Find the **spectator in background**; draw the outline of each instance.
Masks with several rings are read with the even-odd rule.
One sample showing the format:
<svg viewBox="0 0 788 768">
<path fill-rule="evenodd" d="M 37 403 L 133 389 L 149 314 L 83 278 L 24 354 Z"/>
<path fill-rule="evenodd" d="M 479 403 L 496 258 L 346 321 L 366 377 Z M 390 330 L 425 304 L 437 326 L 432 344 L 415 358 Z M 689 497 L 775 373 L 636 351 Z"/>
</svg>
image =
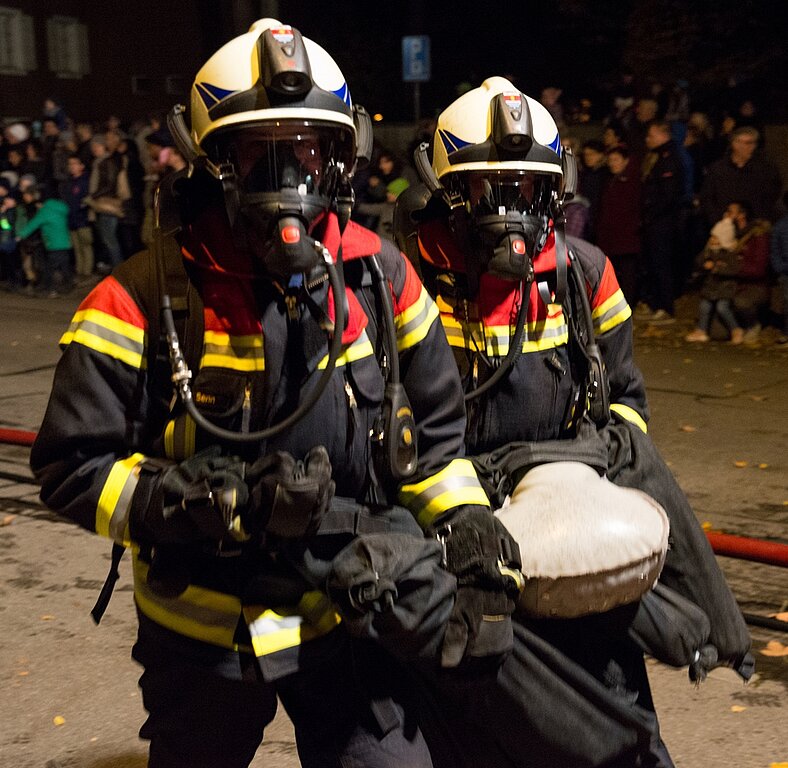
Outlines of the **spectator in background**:
<svg viewBox="0 0 788 768">
<path fill-rule="evenodd" d="M 91 143 L 94 133 L 92 124 L 87 122 L 78 122 L 75 127 L 75 138 L 77 143 L 77 147 L 76 151 L 86 168 L 91 169 L 94 157 L 91 147 Z"/>
<path fill-rule="evenodd" d="M 686 122 L 672 121 L 669 125 L 674 148 L 682 168 L 682 193 L 678 224 L 678 237 L 674 255 L 673 273 L 674 279 L 674 297 L 682 295 L 692 273 L 697 251 L 691 249 L 693 220 L 694 182 L 695 168 L 690 154 L 684 145 L 687 131 Z"/>
<path fill-rule="evenodd" d="M 770 258 L 773 271 L 777 275 L 782 294 L 782 304 L 783 320 L 782 331 L 777 340 L 778 344 L 783 345 L 788 343 L 788 191 L 782 197 L 783 205 L 786 211 L 773 228 L 771 238 Z"/>
<path fill-rule="evenodd" d="M 758 133 L 760 138 L 759 143 L 759 148 L 763 149 L 765 145 L 765 136 L 764 131 L 765 125 L 759 114 L 755 103 L 751 98 L 746 98 L 739 104 L 737 112 L 735 116 L 737 127 L 750 127 L 755 129 Z"/>
<path fill-rule="evenodd" d="M 679 240 L 684 185 L 682 165 L 671 137 L 670 125 L 665 121 L 653 121 L 649 127 L 645 142 L 649 151 L 642 165 L 642 221 L 643 272 L 640 284 L 643 299 L 654 312 L 649 319 L 651 323 L 664 323 L 673 322 L 674 285 L 674 267 Z"/>
<path fill-rule="evenodd" d="M 45 255 L 42 237 L 40 231 L 35 232 L 22 241 L 21 233 L 37 213 L 40 196 L 39 188 L 36 178 L 29 174 L 20 177 L 18 189 L 20 198 L 16 211 L 15 234 L 18 244 L 22 275 L 21 281 L 24 292 L 32 295 L 44 268 Z"/>
<path fill-rule="evenodd" d="M 24 148 L 25 158 L 21 165 L 20 175 L 29 174 L 35 176 L 39 184 L 48 185 L 46 162 L 41 153 L 42 147 L 40 140 L 33 138 L 26 143 Z"/>
<path fill-rule="evenodd" d="M 686 135 L 684 139 L 684 146 L 693 162 L 694 173 L 693 178 L 693 193 L 698 194 L 702 185 L 706 169 L 712 158 L 713 129 L 706 114 L 699 112 L 693 112 L 688 118 Z"/>
<path fill-rule="evenodd" d="M 634 77 L 632 73 L 625 69 L 620 76 L 620 80 L 613 89 L 611 97 L 611 101 L 609 114 L 611 122 L 617 122 L 624 127 L 633 119 L 635 102 L 634 85 Z"/>
<path fill-rule="evenodd" d="M 730 151 L 731 139 L 733 133 L 737 127 L 737 122 L 735 116 L 726 113 L 720 120 L 718 129 L 712 143 L 712 153 L 711 151 L 712 160 L 717 160 L 724 157 Z"/>
<path fill-rule="evenodd" d="M 746 200 L 735 200 L 726 207 L 726 215 L 732 219 L 736 227 L 737 241 L 736 248 L 740 258 L 740 265 L 736 279 L 737 283 L 733 301 L 734 310 L 744 330 L 743 342 L 748 343 L 757 343 L 762 326 L 762 317 L 769 304 L 771 296 L 771 287 L 769 279 L 769 254 L 771 225 L 767 220 L 755 218 L 751 205 Z"/>
<path fill-rule="evenodd" d="M 58 131 L 64 131 L 68 130 L 70 126 L 68 117 L 63 107 L 54 99 L 50 97 L 44 100 L 43 105 L 43 114 L 44 120 L 51 119 L 57 127 Z"/>
<path fill-rule="evenodd" d="M 689 84 L 687 80 L 679 79 L 675 83 L 668 97 L 664 119 L 671 123 L 676 122 L 687 123 L 690 113 Z"/>
<path fill-rule="evenodd" d="M 121 158 L 122 170 L 125 174 L 128 185 L 129 196 L 122 201 L 123 214 L 119 222 L 118 236 L 124 260 L 144 248 L 141 236 L 145 213 L 145 171 L 139 156 L 136 142 L 125 135 L 120 135 L 117 151 Z"/>
<path fill-rule="evenodd" d="M 48 195 L 51 196 L 57 192 L 57 182 L 63 180 L 65 174 L 61 173 L 61 179 L 56 179 L 56 170 L 54 166 L 54 154 L 60 139 L 61 131 L 54 117 L 44 117 L 42 121 L 42 132 L 40 142 L 40 156 L 44 163 L 44 170 L 40 175 L 31 170 L 38 177 L 40 182 L 46 185 Z M 65 162 L 57 171 L 65 172 Z"/>
<path fill-rule="evenodd" d="M 565 227 L 565 234 L 587 240 L 590 227 L 590 205 L 588 201 L 579 190 L 569 199 L 564 201 Z M 566 151 L 566 145 L 564 147 Z"/>
<path fill-rule="evenodd" d="M 373 228 L 379 233 L 391 238 L 391 227 L 394 204 L 397 196 L 410 185 L 419 181 L 413 168 L 399 160 L 392 152 L 386 149 L 382 149 L 379 154 L 376 169 L 370 174 L 359 211 L 360 215 L 368 217 L 366 221 L 375 225 Z"/>
<path fill-rule="evenodd" d="M 16 220 L 16 201 L 12 194 L 12 186 L 6 177 L 0 176 L 0 278 L 12 291 L 15 286 L 15 280 L 18 270 L 18 259 L 16 238 L 14 229 Z"/>
<path fill-rule="evenodd" d="M 94 156 L 89 187 L 89 194 L 86 200 L 93 212 L 97 233 L 108 261 L 96 263 L 96 269 L 101 274 L 108 274 L 112 268 L 124 260 L 118 236 L 118 228 L 123 212 L 123 201 L 128 199 L 131 195 L 124 171 L 122 156 L 116 151 L 120 141 L 120 135 L 112 130 L 103 134 L 94 136 L 91 145 Z"/>
<path fill-rule="evenodd" d="M 75 271 L 78 283 L 83 283 L 92 277 L 94 266 L 93 233 L 88 216 L 89 210 L 85 201 L 89 191 L 90 175 L 78 154 L 72 154 L 67 161 L 69 178 L 61 187 L 61 197 L 69 208 L 68 221 L 71 242 L 75 257 Z"/>
<path fill-rule="evenodd" d="M 578 188 L 582 196 L 589 202 L 589 226 L 584 238 L 596 244 L 596 228 L 600 201 L 603 189 L 610 174 L 607 165 L 604 144 L 598 140 L 588 140 L 582 144 L 582 163 L 579 173 Z"/>
<path fill-rule="evenodd" d="M 657 119 L 658 113 L 658 102 L 652 98 L 640 98 L 635 106 L 634 118 L 630 123 L 627 129 L 626 142 L 634 162 L 639 165 L 646 153 L 646 136 L 653 121 Z"/>
<path fill-rule="evenodd" d="M 736 290 L 736 278 L 740 264 L 740 255 L 737 250 L 736 227 L 731 216 L 727 212 L 724 217 L 714 225 L 706 246 L 699 256 L 700 265 L 704 273 L 700 294 L 700 301 L 696 328 L 685 337 L 686 342 L 702 343 L 710 341 L 709 333 L 715 313 L 729 332 L 731 345 L 742 344 L 744 333 L 733 311 L 732 303 Z"/>
<path fill-rule="evenodd" d="M 609 149 L 606 158 L 610 173 L 605 183 L 600 200 L 597 228 L 597 244 L 613 264 L 619 284 L 629 305 L 635 308 L 638 298 L 638 262 L 641 249 L 640 228 L 641 202 L 641 182 L 638 169 L 634 167 L 627 148 L 620 145 Z"/>
<path fill-rule="evenodd" d="M 17 145 L 22 145 L 30 139 L 30 130 L 28 126 L 20 122 L 14 122 L 3 128 L 3 134 L 6 144 L 10 147 Z"/>
<path fill-rule="evenodd" d="M 626 131 L 622 123 L 614 120 L 609 122 L 605 127 L 602 136 L 602 140 L 606 150 L 607 151 L 616 146 L 622 145 L 626 145 Z"/>
<path fill-rule="evenodd" d="M 25 157 L 25 144 L 20 145 L 12 145 L 8 147 L 4 173 L 12 173 L 19 179 L 26 174 L 24 169 Z"/>
<path fill-rule="evenodd" d="M 48 197 L 36 203 L 38 209 L 33 218 L 28 221 L 18 234 L 20 240 L 24 240 L 40 230 L 43 242 L 44 252 L 38 287 L 42 294 L 50 298 L 55 298 L 71 290 L 73 285 L 70 263 L 71 257 L 71 242 L 68 224 L 69 209 L 65 202 L 54 197 Z M 39 188 L 40 193 L 45 193 L 45 188 Z"/>
<path fill-rule="evenodd" d="M 733 201 L 742 200 L 748 203 L 754 218 L 774 221 L 776 203 L 783 184 L 776 166 L 769 160 L 756 152 L 759 139 L 758 130 L 745 126 L 734 130 L 731 138 L 729 154 L 709 165 L 699 196 L 701 208 L 708 227 L 721 218 L 728 205 Z"/>
</svg>

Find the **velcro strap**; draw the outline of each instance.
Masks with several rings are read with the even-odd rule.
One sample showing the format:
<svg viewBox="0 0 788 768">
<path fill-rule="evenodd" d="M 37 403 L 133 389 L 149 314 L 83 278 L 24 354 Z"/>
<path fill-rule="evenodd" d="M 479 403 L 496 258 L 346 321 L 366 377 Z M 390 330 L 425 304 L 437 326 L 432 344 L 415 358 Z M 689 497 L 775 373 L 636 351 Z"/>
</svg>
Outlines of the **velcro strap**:
<svg viewBox="0 0 788 768">
<path fill-rule="evenodd" d="M 446 530 L 445 542 L 446 562 L 446 567 L 452 574 L 460 574 L 474 570 L 485 563 L 497 560 L 501 557 L 502 551 L 500 538 L 493 531 L 481 531 L 471 526 L 452 527 Z"/>
</svg>

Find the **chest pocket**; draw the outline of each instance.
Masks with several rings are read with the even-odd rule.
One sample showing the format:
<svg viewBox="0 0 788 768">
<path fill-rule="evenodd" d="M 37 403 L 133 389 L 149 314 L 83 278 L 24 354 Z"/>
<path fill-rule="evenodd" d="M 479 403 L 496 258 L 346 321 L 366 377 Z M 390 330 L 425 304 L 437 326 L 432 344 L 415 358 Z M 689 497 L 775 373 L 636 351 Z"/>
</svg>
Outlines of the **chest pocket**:
<svg viewBox="0 0 788 768">
<path fill-rule="evenodd" d="M 201 414 L 218 427 L 238 432 L 250 431 L 253 379 L 252 375 L 208 368 L 198 371 L 192 388 L 194 401 Z M 156 450 L 171 460 L 180 461 L 216 442 L 215 438 L 198 429 L 192 418 L 186 412 L 178 401 L 166 424 L 161 439 L 156 444 Z"/>
</svg>

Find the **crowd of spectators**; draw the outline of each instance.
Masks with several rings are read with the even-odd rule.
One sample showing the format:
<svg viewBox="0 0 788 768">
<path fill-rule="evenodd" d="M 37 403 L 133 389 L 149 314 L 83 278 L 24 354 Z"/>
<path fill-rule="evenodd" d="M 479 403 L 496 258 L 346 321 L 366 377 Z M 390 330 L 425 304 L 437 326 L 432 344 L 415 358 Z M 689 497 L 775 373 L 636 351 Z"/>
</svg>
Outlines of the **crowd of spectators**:
<svg viewBox="0 0 788 768">
<path fill-rule="evenodd" d="M 743 96 L 737 103 L 722 108 L 716 116 L 693 110 L 688 83 L 679 80 L 671 90 L 655 83 L 639 93 L 631 77 L 624 77 L 595 138 L 573 139 L 572 120 L 563 133 L 563 141 L 575 152 L 580 166 L 578 195 L 568 204 L 567 225 L 572 233 L 599 245 L 613 262 L 626 297 L 640 319 L 655 325 L 673 323 L 675 300 L 689 292 L 699 292 L 698 326 L 685 338 L 691 342 L 705 342 L 711 339 L 711 325 L 715 316 L 733 344 L 757 342 L 764 324 L 776 324 L 787 306 L 776 287 L 786 288 L 786 198 L 780 203 L 783 181 L 765 146 L 764 129 L 752 99 Z M 722 248 L 717 236 L 723 229 L 731 237 Z M 782 345 L 788 341 L 785 324 L 777 340 Z"/>
<path fill-rule="evenodd" d="M 614 263 L 623 292 L 639 318 L 654 325 L 674 322 L 674 301 L 691 290 L 699 292 L 698 326 L 686 339 L 700 343 L 711 338 L 711 323 L 716 315 L 733 343 L 756 341 L 764 324 L 787 314 L 777 286 L 788 291 L 788 224 L 784 218 L 774 226 L 788 202 L 778 203 L 783 182 L 764 146 L 764 132 L 753 101 L 746 97 L 713 115 L 693 109 L 688 83 L 679 80 L 671 89 L 654 82 L 640 90 L 630 75 L 623 75 L 601 121 L 591 122 L 591 101 L 584 98 L 565 108 L 560 88 L 545 87 L 540 98 L 559 124 L 564 145 L 573 151 L 579 163 L 579 192 L 567 206 L 567 231 L 599 245 Z M 102 276 L 150 240 L 153 190 L 161 177 L 185 165 L 161 119 L 154 115 L 126 127 L 114 116 L 100 124 L 73 120 L 55 100 L 47 99 L 38 121 L 5 123 L 0 142 L 0 279 L 5 288 L 50 297 Z M 389 237 L 396 196 L 419 180 L 411 162 L 414 147 L 433 138 L 434 120 L 423 120 L 402 157 L 376 142 L 372 162 L 354 176 L 355 220 Z M 572 128 L 582 125 L 583 142 Z M 777 341 L 786 343 L 785 325 Z M 718 245 L 721 231 L 731 236 Z"/>
<path fill-rule="evenodd" d="M 36 297 L 56 297 L 78 286 L 93 283 L 142 247 L 150 238 L 153 190 L 163 175 L 184 166 L 170 135 L 156 115 L 126 128 L 113 115 L 101 124 L 74 121 L 53 99 L 44 102 L 40 119 L 32 122 L 7 122 L 0 137 L 0 280 L 4 289 L 26 293 Z"/>
</svg>

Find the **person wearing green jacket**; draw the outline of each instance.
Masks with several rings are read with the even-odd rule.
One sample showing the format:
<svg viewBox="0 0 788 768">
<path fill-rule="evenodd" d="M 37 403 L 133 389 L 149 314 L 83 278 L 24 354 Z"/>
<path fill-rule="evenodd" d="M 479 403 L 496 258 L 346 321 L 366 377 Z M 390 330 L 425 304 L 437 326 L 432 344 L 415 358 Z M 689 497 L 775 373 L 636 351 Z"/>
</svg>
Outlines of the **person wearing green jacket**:
<svg viewBox="0 0 788 768">
<path fill-rule="evenodd" d="M 71 244 L 68 223 L 68 206 L 63 200 L 52 197 L 41 202 L 36 213 L 18 233 L 19 240 L 24 240 L 40 230 L 43 241 L 45 254 L 38 286 L 41 292 L 52 299 L 64 292 L 71 290 L 73 281 L 71 270 Z"/>
</svg>

